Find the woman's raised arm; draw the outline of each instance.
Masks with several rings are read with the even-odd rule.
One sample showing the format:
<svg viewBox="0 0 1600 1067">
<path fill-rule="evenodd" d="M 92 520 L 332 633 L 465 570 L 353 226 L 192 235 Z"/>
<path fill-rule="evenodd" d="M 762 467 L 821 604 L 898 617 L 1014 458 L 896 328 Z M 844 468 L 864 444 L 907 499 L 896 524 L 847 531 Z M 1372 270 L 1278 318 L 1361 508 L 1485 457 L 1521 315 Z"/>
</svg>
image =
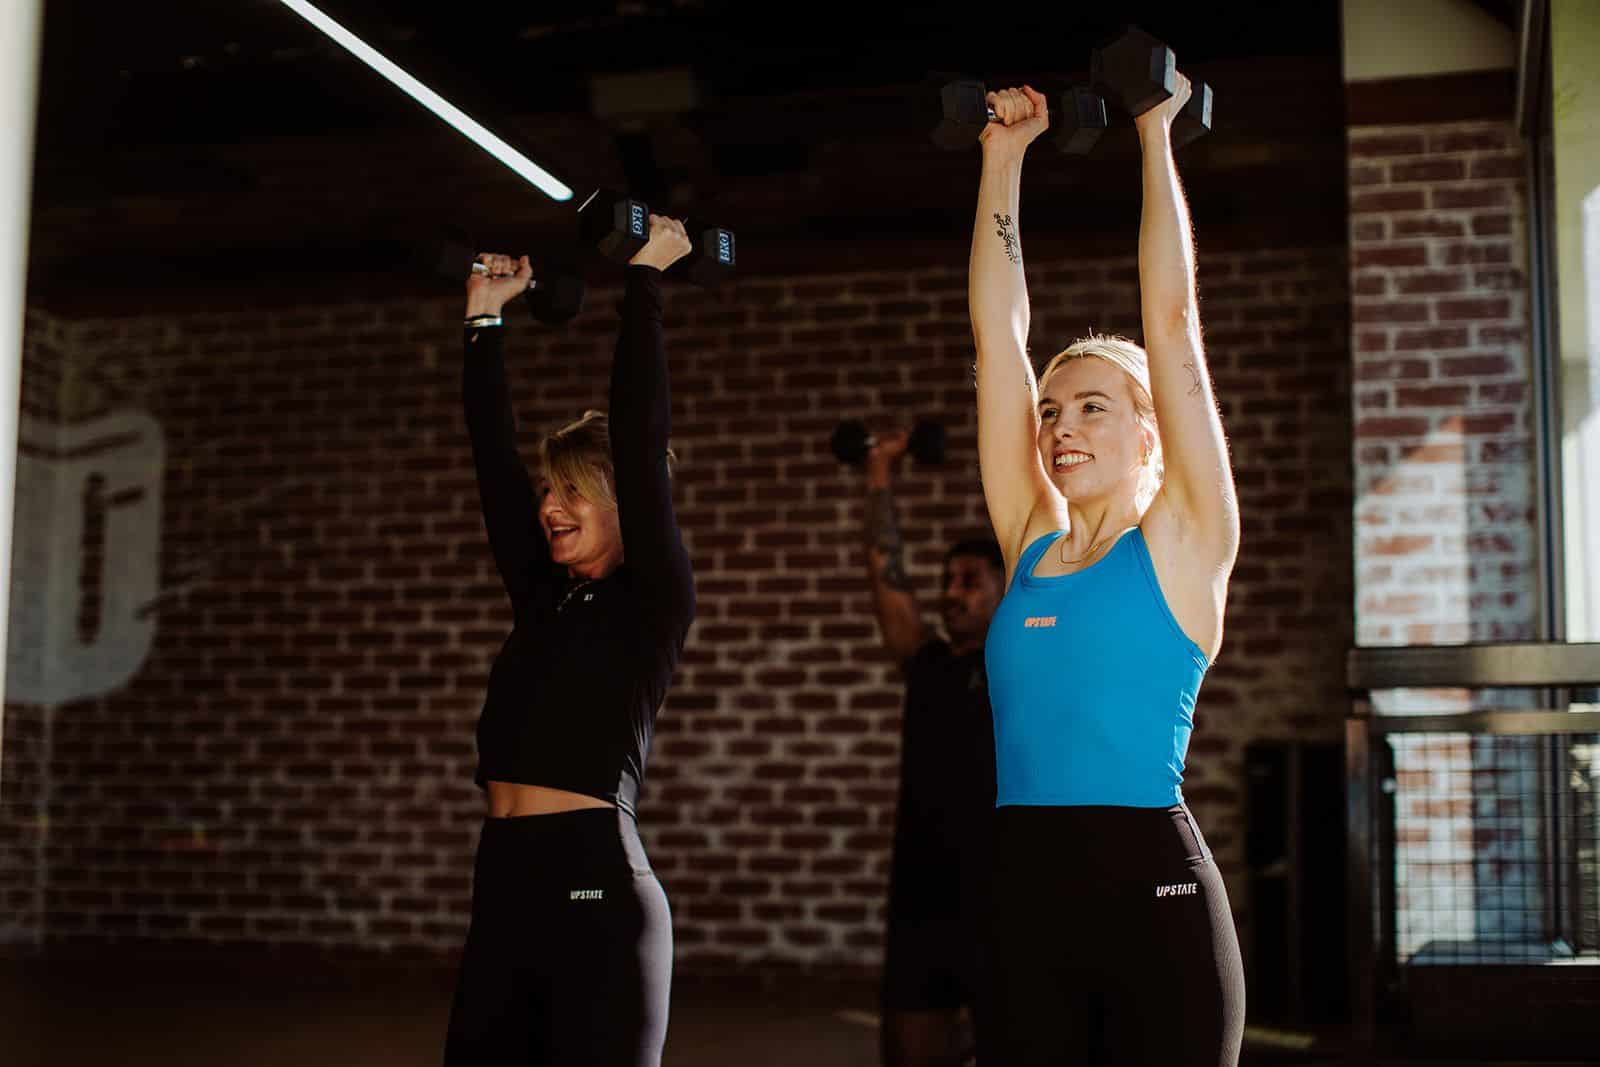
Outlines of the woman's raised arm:
<svg viewBox="0 0 1600 1067">
<path fill-rule="evenodd" d="M 969 309 L 975 342 L 980 472 L 988 513 L 1006 562 L 1007 581 L 1024 546 L 1022 542 L 1034 509 L 1052 488 L 1037 453 L 1037 382 L 1026 350 L 1030 318 L 1019 231 L 1020 176 L 1026 148 L 1049 125 L 1045 98 L 1028 87 L 987 94 L 995 117 L 980 136 L 983 160 L 969 267 Z"/>
</svg>

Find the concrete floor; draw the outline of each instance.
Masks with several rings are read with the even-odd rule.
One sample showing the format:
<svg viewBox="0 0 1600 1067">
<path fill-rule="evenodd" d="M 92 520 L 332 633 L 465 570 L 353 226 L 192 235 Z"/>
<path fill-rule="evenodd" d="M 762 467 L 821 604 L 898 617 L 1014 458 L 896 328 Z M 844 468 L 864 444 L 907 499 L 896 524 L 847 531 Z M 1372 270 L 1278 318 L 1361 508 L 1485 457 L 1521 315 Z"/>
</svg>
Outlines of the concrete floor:
<svg viewBox="0 0 1600 1067">
<path fill-rule="evenodd" d="M 351 967 L 316 964 L 291 967 L 282 960 L 219 955 L 186 960 L 139 961 L 122 954 L 99 959 L 0 958 L 0 1067 L 437 1067 L 454 975 L 436 965 Z M 673 1013 L 663 1067 L 877 1067 L 874 990 L 868 983 L 794 979 L 772 982 L 680 976 L 675 980 Z M 1254 1030 L 1244 1062 L 1255 1067 L 1270 1064 L 1322 1064 L 1338 1062 L 1329 1055 L 1276 1049 Z"/>
</svg>

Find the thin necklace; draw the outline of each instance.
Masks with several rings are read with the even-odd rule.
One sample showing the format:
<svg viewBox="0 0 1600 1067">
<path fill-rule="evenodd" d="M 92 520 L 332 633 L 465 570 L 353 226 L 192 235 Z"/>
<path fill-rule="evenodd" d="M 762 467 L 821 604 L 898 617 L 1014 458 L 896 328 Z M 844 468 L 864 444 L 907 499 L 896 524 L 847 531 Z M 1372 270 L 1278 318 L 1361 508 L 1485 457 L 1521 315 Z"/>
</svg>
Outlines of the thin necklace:
<svg viewBox="0 0 1600 1067">
<path fill-rule="evenodd" d="M 1092 541 L 1087 552 L 1081 556 L 1070 560 L 1065 557 L 1064 548 L 1067 537 L 1058 538 L 1058 558 L 1062 564 L 1067 566 L 1079 564 L 1093 557 L 1101 546 L 1114 540 L 1124 531 Z"/>
<path fill-rule="evenodd" d="M 557 615 L 566 607 L 568 603 L 577 592 L 593 583 L 595 579 L 587 578 L 582 580 L 569 589 L 556 608 Z"/>
</svg>

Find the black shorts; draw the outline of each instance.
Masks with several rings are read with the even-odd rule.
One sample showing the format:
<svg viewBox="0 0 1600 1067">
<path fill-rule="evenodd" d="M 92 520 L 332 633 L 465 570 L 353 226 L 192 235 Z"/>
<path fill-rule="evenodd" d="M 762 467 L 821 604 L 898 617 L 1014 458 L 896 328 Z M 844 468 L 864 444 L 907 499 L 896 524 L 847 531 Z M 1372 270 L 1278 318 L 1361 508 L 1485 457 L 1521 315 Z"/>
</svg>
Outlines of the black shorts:
<svg viewBox="0 0 1600 1067">
<path fill-rule="evenodd" d="M 1185 805 L 1169 808 L 1003 806 L 996 811 L 994 874 L 986 924 L 983 1027 L 979 1032 L 979 1062 L 986 1067 L 1026 1067 L 1091 1062 L 1094 1050 L 1103 1049 L 1109 1062 L 1144 1065 L 1226 1067 L 1237 1064 L 1244 1025 L 1244 978 L 1238 943 L 1222 879 Z"/>
<path fill-rule="evenodd" d="M 553 814 L 485 820 L 475 863 L 471 919 L 449 1024 L 444 1061 L 446 1067 L 658 1067 L 667 1027 L 672 957 L 671 919 L 664 892 L 650 869 L 632 817 L 611 807 Z"/>
</svg>

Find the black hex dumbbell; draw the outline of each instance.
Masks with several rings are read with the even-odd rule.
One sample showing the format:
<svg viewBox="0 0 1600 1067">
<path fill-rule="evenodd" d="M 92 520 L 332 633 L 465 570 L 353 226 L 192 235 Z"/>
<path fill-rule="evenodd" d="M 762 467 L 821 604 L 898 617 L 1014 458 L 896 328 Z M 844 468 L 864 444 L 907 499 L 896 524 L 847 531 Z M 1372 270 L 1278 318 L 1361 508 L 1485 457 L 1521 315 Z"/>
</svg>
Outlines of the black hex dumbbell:
<svg viewBox="0 0 1600 1067">
<path fill-rule="evenodd" d="M 840 462 L 857 467 L 864 465 L 868 452 L 878 441 L 860 420 L 847 420 L 840 423 L 831 436 L 830 445 L 832 452 Z M 925 418 L 916 423 L 909 437 L 908 450 L 918 462 L 927 465 L 939 465 L 945 461 L 947 436 L 943 426 Z"/>
<path fill-rule="evenodd" d="M 737 244 L 734 232 L 724 228 L 703 223 L 691 217 L 684 223 L 693 243 L 693 250 L 681 261 L 683 273 L 695 284 L 708 287 L 719 284 L 731 276 L 737 265 Z"/>
<path fill-rule="evenodd" d="M 995 120 L 995 114 L 987 102 L 987 91 L 983 82 L 974 80 L 957 80 L 945 84 L 941 89 L 941 120 L 931 133 L 935 144 L 948 150 L 963 149 L 974 143 L 987 124 Z M 1102 97 L 1085 87 L 1071 87 L 1060 96 L 1055 143 L 1064 153 L 1078 155 L 1086 154 L 1092 149 L 1107 126 L 1106 108 Z"/>
<path fill-rule="evenodd" d="M 1055 121 L 1057 128 L 1055 142 L 1060 150 L 1069 155 L 1087 155 L 1094 149 L 1108 128 L 1108 115 L 1104 97 L 1085 86 L 1073 86 L 1063 92 L 1059 114 Z"/>
<path fill-rule="evenodd" d="M 650 209 L 644 201 L 608 190 L 598 189 L 579 208 L 579 224 L 581 237 L 613 261 L 626 263 L 648 242 Z M 683 260 L 681 270 L 695 284 L 709 286 L 726 279 L 737 266 L 736 239 L 733 230 L 689 220 L 686 227 L 694 247 Z"/>
<path fill-rule="evenodd" d="M 1136 27 L 1128 27 L 1123 34 L 1110 43 L 1093 51 L 1091 57 L 1091 81 L 1095 90 L 1104 93 L 1108 103 L 1130 118 L 1140 115 L 1171 97 L 1176 90 L 1175 54 L 1164 43 Z M 1174 147 L 1181 147 L 1210 131 L 1212 118 L 1213 95 L 1209 85 L 1191 79 L 1191 97 L 1173 122 L 1172 139 Z"/>
<path fill-rule="evenodd" d="M 533 318 L 543 323 L 557 325 L 569 321 L 581 312 L 587 288 L 580 276 L 550 271 L 542 277 L 535 275 L 524 294 L 524 302 Z M 487 269 L 467 246 L 452 242 L 445 242 L 440 245 L 432 258 L 435 272 L 458 281 L 468 269 L 474 273 L 486 273 Z"/>
<path fill-rule="evenodd" d="M 645 202 L 605 189 L 598 189 L 579 207 L 579 229 L 583 241 L 597 248 L 604 256 L 617 262 L 627 263 L 647 242 L 649 237 L 649 209 Z"/>
</svg>

